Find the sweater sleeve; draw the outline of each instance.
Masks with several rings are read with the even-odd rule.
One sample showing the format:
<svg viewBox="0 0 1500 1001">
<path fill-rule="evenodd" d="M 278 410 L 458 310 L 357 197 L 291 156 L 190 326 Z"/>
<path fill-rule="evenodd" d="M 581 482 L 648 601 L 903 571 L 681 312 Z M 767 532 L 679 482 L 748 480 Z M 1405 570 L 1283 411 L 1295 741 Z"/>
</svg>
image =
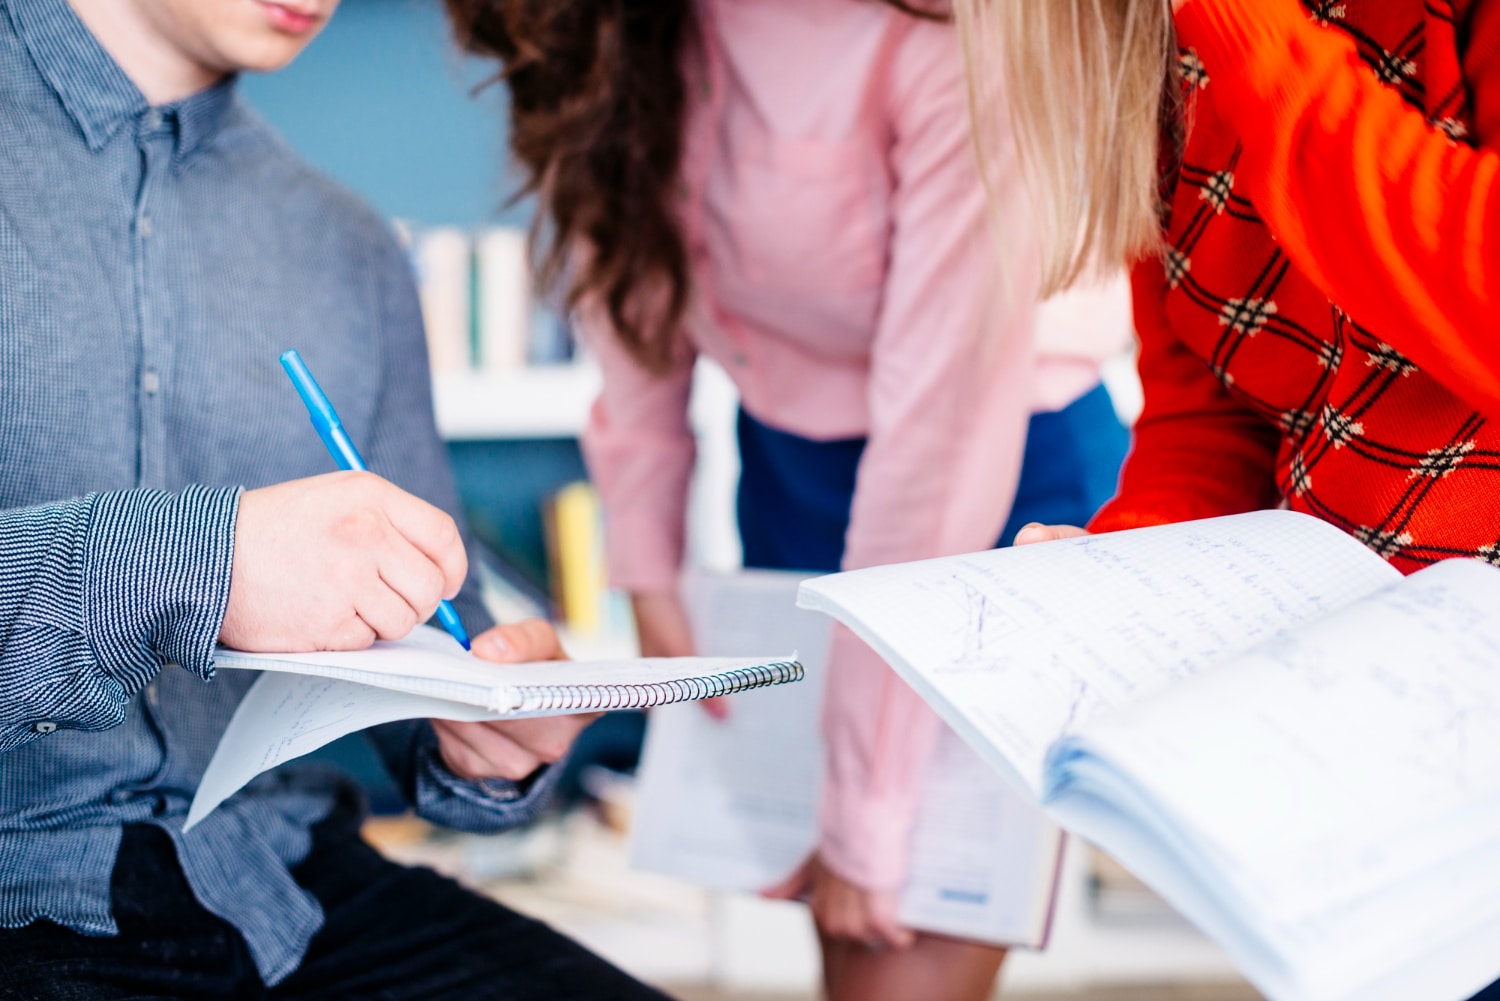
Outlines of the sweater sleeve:
<svg viewBox="0 0 1500 1001">
<path fill-rule="evenodd" d="M 1144 393 L 1144 409 L 1133 431 L 1132 448 L 1122 472 L 1119 492 L 1090 523 L 1090 530 L 1102 532 L 1223 515 L 1274 506 L 1279 496 L 1273 475 L 1280 435 L 1275 427 L 1236 401 L 1213 374 L 1204 360 L 1173 335 L 1165 310 L 1165 275 L 1160 261 L 1152 257 L 1137 264 L 1132 275 L 1133 300 L 1140 347 L 1139 370 Z"/>
<path fill-rule="evenodd" d="M 1036 274 L 1028 252 L 1034 240 L 1011 149 L 992 150 L 1005 246 L 1014 250 L 1002 260 L 969 136 L 961 63 L 951 26 L 913 25 L 891 63 L 894 137 L 888 160 L 895 180 L 888 270 L 866 389 L 871 426 L 857 476 L 843 565 L 849 569 L 988 548 L 995 544 L 1016 488 L 1031 403 Z M 852 633 L 839 629 L 831 649 L 824 717 L 827 757 L 819 850 L 825 865 L 866 890 L 892 890 L 904 882 L 918 798 L 940 722 L 931 709 Z"/>
<path fill-rule="evenodd" d="M 1393 346 L 1471 404 L 1490 411 L 1500 407 L 1500 340 L 1492 331 L 1500 283 L 1500 153 L 1455 142 L 1408 105 L 1360 59 L 1350 38 L 1312 22 L 1294 0 L 1191 0 L 1177 16 L 1181 41 L 1197 50 L 1209 74 L 1216 111 L 1236 128 L 1246 152 L 1240 168 L 1258 209 L 1295 264 L 1355 321 L 1381 331 Z M 1481 129 L 1493 115 L 1500 83 L 1472 58 L 1465 65 Z M 1468 44 L 1472 53 L 1495 48 L 1495 18 L 1475 16 Z"/>
</svg>

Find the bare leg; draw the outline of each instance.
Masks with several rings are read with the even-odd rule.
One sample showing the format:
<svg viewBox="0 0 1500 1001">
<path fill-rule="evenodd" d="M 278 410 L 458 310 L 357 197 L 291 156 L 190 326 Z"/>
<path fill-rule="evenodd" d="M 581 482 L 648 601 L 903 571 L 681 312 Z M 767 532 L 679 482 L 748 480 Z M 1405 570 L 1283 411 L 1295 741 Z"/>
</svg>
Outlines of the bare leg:
<svg viewBox="0 0 1500 1001">
<path fill-rule="evenodd" d="M 1006 951 L 1000 948 L 920 933 L 914 945 L 905 950 L 874 951 L 860 944 L 820 936 L 823 956 L 824 982 L 829 1001 L 986 1001 L 991 997 Z"/>
</svg>

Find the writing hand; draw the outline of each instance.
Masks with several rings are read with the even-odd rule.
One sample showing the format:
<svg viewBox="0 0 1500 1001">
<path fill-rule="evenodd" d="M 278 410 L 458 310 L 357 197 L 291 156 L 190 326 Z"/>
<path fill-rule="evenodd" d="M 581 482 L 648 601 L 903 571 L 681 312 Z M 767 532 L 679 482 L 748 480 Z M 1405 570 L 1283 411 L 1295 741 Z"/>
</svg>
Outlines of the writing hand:
<svg viewBox="0 0 1500 1001">
<path fill-rule="evenodd" d="M 432 616 L 440 600 L 456 595 L 467 573 L 467 560 L 456 524 L 445 512 L 367 472 L 337 472 L 248 491 L 241 498 L 237 519 L 229 599 L 219 641 L 242 651 L 360 650 L 378 639 L 399 639 Z"/>
<path fill-rule="evenodd" d="M 599 714 L 585 714 L 517 720 L 477 722 L 431 721 L 438 738 L 440 752 L 448 769 L 461 778 L 477 780 L 491 778 L 521 781 L 543 765 L 559 761 L 567 752 L 576 737 Z M 473 640 L 473 655 L 498 664 L 568 659 L 551 625 L 539 619 L 491 628 Z"/>
</svg>

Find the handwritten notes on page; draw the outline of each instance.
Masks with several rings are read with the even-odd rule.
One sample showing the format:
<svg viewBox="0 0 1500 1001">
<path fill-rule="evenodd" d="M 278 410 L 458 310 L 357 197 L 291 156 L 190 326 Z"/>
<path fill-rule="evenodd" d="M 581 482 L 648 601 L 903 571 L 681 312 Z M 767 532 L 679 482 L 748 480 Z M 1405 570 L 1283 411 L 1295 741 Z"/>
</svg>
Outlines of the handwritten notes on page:
<svg viewBox="0 0 1500 1001">
<path fill-rule="evenodd" d="M 1103 710 L 1131 702 L 1310 619 L 1321 617 L 1399 576 L 1384 561 L 1333 527 L 1299 514 L 1272 511 L 851 572 L 809 581 L 801 590 L 800 604 L 832 614 L 876 648 L 953 727 L 1039 798 L 1047 747 Z"/>
<path fill-rule="evenodd" d="M 1089 724 L 1059 749 L 1059 787 L 1080 760 L 1104 762 L 1161 829 L 1192 840 L 1185 857 L 1199 869 L 1198 876 L 1260 932 L 1259 948 L 1287 958 L 1286 967 L 1297 971 L 1295 994 L 1313 997 L 1365 996 L 1394 969 L 1487 926 L 1488 942 L 1467 955 L 1448 955 L 1448 974 L 1468 968 L 1455 1001 L 1500 975 L 1500 774 L 1500 572 L 1474 560 L 1442 562 L 1255 649 L 1231 664 Z M 1433 976 L 1409 996 L 1434 1001 Z M 1095 797 L 1112 793 L 1094 783 Z"/>
<path fill-rule="evenodd" d="M 249 689 L 225 731 L 195 794 L 184 829 L 189 829 L 258 774 L 313 751 L 345 735 L 384 723 L 413 718 L 435 718 L 472 721 L 501 718 L 500 714 L 461 703 L 377 688 L 342 680 L 283 673 L 265 673 Z"/>
</svg>

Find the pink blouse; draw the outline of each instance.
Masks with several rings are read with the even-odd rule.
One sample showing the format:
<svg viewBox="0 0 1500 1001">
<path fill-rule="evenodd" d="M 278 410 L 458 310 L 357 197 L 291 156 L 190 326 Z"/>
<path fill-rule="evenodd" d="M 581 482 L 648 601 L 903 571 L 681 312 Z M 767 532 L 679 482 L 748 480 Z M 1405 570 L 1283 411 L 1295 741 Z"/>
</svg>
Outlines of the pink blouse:
<svg viewBox="0 0 1500 1001">
<path fill-rule="evenodd" d="M 672 372 L 653 376 L 629 360 L 598 313 L 581 318 L 582 329 L 604 370 L 604 386 L 584 438 L 586 456 L 606 510 L 612 583 L 633 592 L 666 592 L 676 587 L 684 546 L 686 497 L 695 448 L 687 417 L 692 363 L 700 353 L 731 373 L 746 411 L 773 427 L 814 439 L 869 438 L 860 465 L 843 563 L 848 569 L 988 548 L 998 538 L 1014 493 L 1030 414 L 1063 407 L 1097 383 L 1100 362 L 1123 350 L 1131 334 L 1124 284 L 1037 305 L 1034 235 L 1009 149 L 993 153 L 1004 174 L 998 217 L 987 208 L 970 136 L 960 52 L 953 26 L 921 21 L 868 0 L 698 0 L 704 46 L 689 62 L 690 109 L 681 196 L 682 222 L 693 262 L 694 298 L 681 334 L 688 347 Z M 842 628 L 834 640 L 824 721 L 828 750 L 820 852 L 842 877 L 870 889 L 893 889 L 902 884 L 917 792 L 940 722 L 871 650 Z"/>
</svg>

